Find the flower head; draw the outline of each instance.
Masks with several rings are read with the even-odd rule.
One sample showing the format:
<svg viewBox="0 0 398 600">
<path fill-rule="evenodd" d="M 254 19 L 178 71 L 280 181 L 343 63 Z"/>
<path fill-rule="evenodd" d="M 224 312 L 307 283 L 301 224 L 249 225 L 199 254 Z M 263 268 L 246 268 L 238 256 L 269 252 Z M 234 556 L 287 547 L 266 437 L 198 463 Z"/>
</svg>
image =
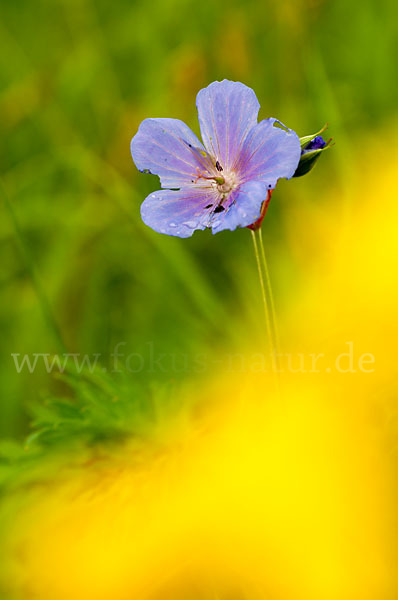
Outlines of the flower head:
<svg viewBox="0 0 398 600">
<path fill-rule="evenodd" d="M 291 178 L 295 173 L 301 154 L 300 140 L 295 132 L 287 128 L 274 118 L 266 119 L 258 123 L 257 118 L 260 106 L 253 90 L 240 83 L 225 80 L 221 82 L 214 82 L 199 92 L 197 98 L 198 115 L 203 144 L 181 120 L 165 118 L 144 119 L 131 143 L 131 151 L 134 162 L 140 171 L 159 175 L 162 189 L 149 195 L 142 204 L 141 213 L 144 222 L 158 232 L 181 237 L 190 237 L 195 230 L 211 227 L 213 234 L 225 229 L 233 230 L 237 227 L 248 227 L 260 218 L 262 206 L 280 178 Z"/>
</svg>

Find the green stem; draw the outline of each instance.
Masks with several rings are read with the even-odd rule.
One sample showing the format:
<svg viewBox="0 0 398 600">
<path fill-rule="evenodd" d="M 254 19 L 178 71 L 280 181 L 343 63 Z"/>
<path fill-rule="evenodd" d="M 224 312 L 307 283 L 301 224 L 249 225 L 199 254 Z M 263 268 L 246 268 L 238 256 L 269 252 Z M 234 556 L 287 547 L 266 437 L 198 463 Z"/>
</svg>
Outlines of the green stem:
<svg viewBox="0 0 398 600">
<path fill-rule="evenodd" d="M 261 233 L 261 228 L 255 230 L 251 230 L 256 260 L 261 290 L 263 302 L 266 325 L 268 341 L 269 345 L 272 364 L 272 369 L 275 375 L 276 386 L 279 388 L 277 377 L 279 370 L 278 358 L 279 348 L 277 331 L 275 310 L 271 284 Z"/>
<path fill-rule="evenodd" d="M 271 324 L 273 328 L 274 335 L 275 347 L 276 352 L 280 355 L 280 342 L 278 324 L 276 314 L 274 298 L 271 282 L 263 241 L 262 230 L 260 227 L 258 230 L 259 247 L 260 246 L 263 268 L 265 274 L 265 278 L 266 288 L 268 290 L 268 294 L 270 305 L 270 310 Z"/>
<path fill-rule="evenodd" d="M 18 222 L 13 206 L 4 189 L 0 180 L 0 194 L 3 198 L 5 206 L 8 212 L 13 225 L 16 238 L 27 269 L 29 273 L 32 283 L 39 301 L 43 316 L 49 328 L 52 331 L 59 353 L 66 353 L 66 347 L 64 343 L 59 329 L 52 312 L 50 304 L 39 279 L 23 234 Z"/>
</svg>

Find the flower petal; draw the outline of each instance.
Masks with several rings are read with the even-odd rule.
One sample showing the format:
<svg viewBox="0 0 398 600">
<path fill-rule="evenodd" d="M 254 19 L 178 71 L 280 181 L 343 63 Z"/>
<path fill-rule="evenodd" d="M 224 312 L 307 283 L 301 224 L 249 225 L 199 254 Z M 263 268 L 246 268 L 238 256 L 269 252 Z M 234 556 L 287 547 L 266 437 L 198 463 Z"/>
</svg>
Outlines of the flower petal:
<svg viewBox="0 0 398 600">
<path fill-rule="evenodd" d="M 212 211 L 216 205 L 218 200 L 218 194 L 210 189 L 205 190 L 201 189 L 185 188 L 180 190 L 162 190 L 152 193 L 146 198 L 141 206 L 141 215 L 144 223 L 156 231 L 165 234 L 184 238 L 192 236 L 195 230 L 202 230 L 209 226 Z"/>
<path fill-rule="evenodd" d="M 260 122 L 251 130 L 246 139 L 236 167 L 244 181 L 259 180 L 267 184 L 269 189 L 275 188 L 278 178 L 291 178 L 296 170 L 301 154 L 300 140 L 295 132 L 287 128 L 274 118 L 270 118 Z M 281 125 L 276 127 L 275 123 Z"/>
<path fill-rule="evenodd" d="M 226 229 L 233 231 L 238 227 L 246 227 L 254 223 L 260 217 L 262 205 L 266 198 L 268 190 L 267 185 L 259 181 L 251 181 L 243 184 L 236 190 L 230 194 L 228 200 L 224 203 L 225 211 L 218 213 L 213 213 L 210 225 L 214 234 Z"/>
<path fill-rule="evenodd" d="M 207 87 L 199 91 L 196 102 L 198 111 L 198 115 L 202 138 L 207 150 L 221 165 L 225 169 L 229 169 L 236 161 L 244 141 L 249 131 L 256 125 L 258 113 L 260 106 L 254 91 L 242 83 L 225 80 L 221 82 L 214 82 Z"/>
<path fill-rule="evenodd" d="M 185 123 L 177 119 L 163 118 L 149 118 L 142 122 L 137 133 L 131 141 L 131 154 L 138 169 L 143 172 L 149 172 L 160 177 L 162 187 L 169 188 L 179 188 L 185 185 L 197 176 L 197 168 L 204 169 L 206 159 L 201 153 L 205 153 L 203 145 Z"/>
</svg>

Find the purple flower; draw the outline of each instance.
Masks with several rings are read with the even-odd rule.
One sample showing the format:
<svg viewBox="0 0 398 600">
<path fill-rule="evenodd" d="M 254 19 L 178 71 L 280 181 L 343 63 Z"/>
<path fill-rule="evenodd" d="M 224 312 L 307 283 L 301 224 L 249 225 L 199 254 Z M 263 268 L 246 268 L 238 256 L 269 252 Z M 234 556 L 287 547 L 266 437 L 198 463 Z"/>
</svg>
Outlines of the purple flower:
<svg viewBox="0 0 398 600">
<path fill-rule="evenodd" d="M 144 119 L 131 143 L 131 151 L 134 162 L 140 171 L 159 175 L 162 189 L 150 194 L 141 205 L 142 220 L 157 232 L 180 237 L 190 237 L 194 231 L 211 227 L 213 233 L 249 226 L 260 218 L 263 202 L 267 199 L 269 191 L 274 189 L 279 178 L 291 178 L 297 168 L 301 151 L 299 138 L 294 131 L 288 129 L 273 117 L 257 123 L 257 116 L 260 107 L 254 91 L 241 83 L 224 80 L 220 82 L 214 82 L 197 94 L 198 115 L 203 144 L 181 120 L 165 118 Z"/>
</svg>

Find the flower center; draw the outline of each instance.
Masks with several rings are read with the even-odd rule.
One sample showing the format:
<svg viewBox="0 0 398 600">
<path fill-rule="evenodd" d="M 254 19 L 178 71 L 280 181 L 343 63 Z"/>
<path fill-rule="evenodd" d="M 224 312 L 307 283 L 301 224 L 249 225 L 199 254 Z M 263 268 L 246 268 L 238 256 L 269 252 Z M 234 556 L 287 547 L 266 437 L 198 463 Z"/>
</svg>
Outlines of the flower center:
<svg viewBox="0 0 398 600">
<path fill-rule="evenodd" d="M 223 182 L 216 182 L 216 186 L 217 190 L 221 195 L 225 195 L 231 192 L 237 187 L 238 183 L 236 175 L 233 171 L 228 173 L 224 172 L 223 175 Z"/>
<path fill-rule="evenodd" d="M 213 175 L 203 174 L 198 168 L 197 171 L 197 176 L 193 183 L 197 183 L 201 179 L 209 181 L 211 187 L 219 193 L 223 198 L 227 195 L 237 187 L 239 183 L 237 175 L 234 171 L 224 171 L 220 165 L 218 161 L 216 163 L 217 172 Z"/>
</svg>

